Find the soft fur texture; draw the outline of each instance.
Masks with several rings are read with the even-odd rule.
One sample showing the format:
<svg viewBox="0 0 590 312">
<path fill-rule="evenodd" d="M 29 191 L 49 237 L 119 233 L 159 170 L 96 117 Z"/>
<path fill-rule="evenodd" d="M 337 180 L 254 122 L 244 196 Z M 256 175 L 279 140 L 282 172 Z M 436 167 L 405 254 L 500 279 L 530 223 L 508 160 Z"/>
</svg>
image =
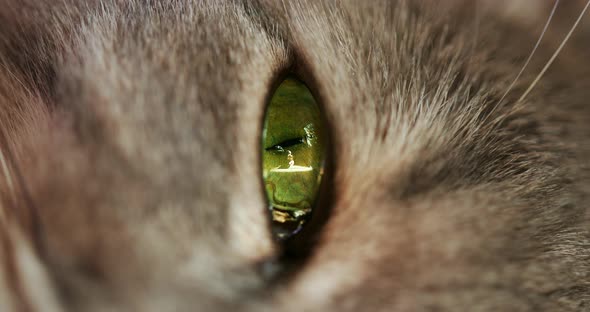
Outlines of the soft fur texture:
<svg viewBox="0 0 590 312">
<path fill-rule="evenodd" d="M 590 311 L 590 234 L 589 230 L 590 158 L 590 29 L 584 21 L 548 72 L 523 101 L 517 101 L 560 43 L 583 8 L 583 1 L 562 1 L 537 54 L 515 87 L 500 101 L 534 46 L 553 4 L 539 1 L 373 1 L 89 0 L 0 0 L 0 311 Z M 327 186 L 329 216 L 308 243 L 314 243 L 304 260 L 280 274 L 287 265 L 281 245 L 272 241 L 260 173 L 260 133 L 266 101 L 278 79 L 290 70 L 304 79 L 318 97 L 331 130 L 332 175 Z"/>
</svg>

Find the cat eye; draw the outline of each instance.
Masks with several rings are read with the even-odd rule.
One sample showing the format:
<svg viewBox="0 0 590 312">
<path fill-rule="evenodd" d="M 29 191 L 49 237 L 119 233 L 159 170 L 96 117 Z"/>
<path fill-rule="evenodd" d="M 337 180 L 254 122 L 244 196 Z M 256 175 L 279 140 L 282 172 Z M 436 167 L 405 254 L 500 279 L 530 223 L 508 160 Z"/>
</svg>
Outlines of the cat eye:
<svg viewBox="0 0 590 312">
<path fill-rule="evenodd" d="M 284 240 L 298 233 L 309 219 L 318 196 L 324 169 L 326 150 L 326 137 L 319 108 L 313 95 L 304 83 L 293 77 L 286 77 L 274 92 L 267 107 L 263 126 L 262 141 L 262 172 L 270 213 L 272 217 L 273 233 L 277 239 Z"/>
</svg>

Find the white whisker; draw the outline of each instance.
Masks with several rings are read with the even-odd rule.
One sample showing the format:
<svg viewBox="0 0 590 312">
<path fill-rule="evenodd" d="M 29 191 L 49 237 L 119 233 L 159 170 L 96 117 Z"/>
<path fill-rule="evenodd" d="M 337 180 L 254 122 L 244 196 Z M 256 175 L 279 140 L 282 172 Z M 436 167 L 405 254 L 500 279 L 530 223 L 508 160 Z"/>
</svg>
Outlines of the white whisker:
<svg viewBox="0 0 590 312">
<path fill-rule="evenodd" d="M 0 150 L 0 168 L 1 174 L 5 179 L 9 190 L 11 194 L 11 196 L 14 196 L 14 185 L 9 171 L 8 168 L 4 155 L 1 149 Z M 0 209 L 0 220 L 5 220 L 6 216 L 4 211 L 1 206 Z"/>
<path fill-rule="evenodd" d="M 532 59 L 540 44 L 553 18 L 557 8 L 560 0 L 556 0 L 547 21 L 545 24 L 543 29 L 532 51 L 525 62 L 520 71 L 512 82 L 507 89 L 499 101 L 498 106 L 502 103 L 508 94 L 513 88 L 522 75 Z"/>
<path fill-rule="evenodd" d="M 579 24 L 587 10 L 590 5 L 590 0 L 589 0 L 578 17 L 576 21 L 570 30 L 567 34 L 562 42 L 550 59 L 542 70 L 528 88 L 519 99 L 517 102 L 518 103 L 524 100 L 524 99 L 531 91 L 536 85 L 557 57 L 573 33 Z"/>
</svg>

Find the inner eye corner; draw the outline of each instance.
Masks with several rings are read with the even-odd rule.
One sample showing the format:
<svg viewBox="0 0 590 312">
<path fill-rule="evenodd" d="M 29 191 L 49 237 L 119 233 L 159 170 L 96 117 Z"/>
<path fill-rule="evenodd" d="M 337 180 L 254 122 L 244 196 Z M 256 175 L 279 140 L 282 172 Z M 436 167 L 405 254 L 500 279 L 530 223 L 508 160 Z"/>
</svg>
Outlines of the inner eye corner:
<svg viewBox="0 0 590 312">
<path fill-rule="evenodd" d="M 319 98 L 296 72 L 289 72 L 279 76 L 267 100 L 262 131 L 262 180 L 273 236 L 283 251 L 283 257 L 304 257 L 311 248 L 313 237 L 321 230 L 322 220 L 327 214 L 327 194 L 331 193 L 327 187 L 331 178 L 331 164 L 329 144 L 331 137 Z M 270 137 L 279 142 L 269 142 Z"/>
</svg>

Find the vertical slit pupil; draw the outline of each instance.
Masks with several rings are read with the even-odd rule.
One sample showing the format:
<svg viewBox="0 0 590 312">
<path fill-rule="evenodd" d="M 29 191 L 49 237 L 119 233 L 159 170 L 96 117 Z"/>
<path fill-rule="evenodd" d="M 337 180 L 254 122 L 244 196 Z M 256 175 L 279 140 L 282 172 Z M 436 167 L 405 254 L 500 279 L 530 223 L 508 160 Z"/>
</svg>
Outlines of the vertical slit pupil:
<svg viewBox="0 0 590 312">
<path fill-rule="evenodd" d="M 294 77 L 290 76 L 283 80 L 274 92 L 268 104 L 263 127 L 262 142 L 263 163 L 262 172 L 272 223 L 273 234 L 279 240 L 284 240 L 298 233 L 309 219 L 316 203 L 323 175 L 326 151 L 326 136 L 320 110 L 313 95 L 304 83 Z"/>
</svg>

